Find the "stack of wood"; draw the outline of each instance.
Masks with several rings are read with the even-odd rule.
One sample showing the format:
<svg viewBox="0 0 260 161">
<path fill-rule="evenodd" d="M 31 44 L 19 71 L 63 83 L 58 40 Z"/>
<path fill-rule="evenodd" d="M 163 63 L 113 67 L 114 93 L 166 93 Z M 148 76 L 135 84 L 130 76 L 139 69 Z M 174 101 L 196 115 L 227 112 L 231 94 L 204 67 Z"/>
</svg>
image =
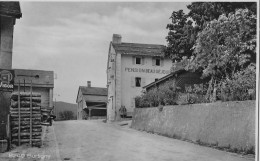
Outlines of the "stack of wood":
<svg viewBox="0 0 260 161">
<path fill-rule="evenodd" d="M 42 132 L 41 119 L 41 94 L 37 93 L 23 92 L 17 93 L 19 92 L 14 92 L 16 93 L 12 93 L 11 98 L 10 117 L 11 115 L 11 140 L 12 144 L 19 145 L 26 143 L 30 143 L 33 146 L 41 146 L 41 136 Z"/>
</svg>

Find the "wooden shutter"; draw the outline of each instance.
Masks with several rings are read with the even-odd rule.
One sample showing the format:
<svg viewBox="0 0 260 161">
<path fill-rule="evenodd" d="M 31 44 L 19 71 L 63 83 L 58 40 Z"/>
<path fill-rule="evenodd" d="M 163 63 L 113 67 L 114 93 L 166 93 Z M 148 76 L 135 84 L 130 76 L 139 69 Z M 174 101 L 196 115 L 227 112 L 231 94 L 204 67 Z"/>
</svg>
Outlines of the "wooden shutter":
<svg viewBox="0 0 260 161">
<path fill-rule="evenodd" d="M 131 77 L 131 87 L 135 87 L 135 77 Z"/>
<path fill-rule="evenodd" d="M 145 63 L 145 57 L 142 57 L 142 65 L 146 64 Z"/>
<path fill-rule="evenodd" d="M 134 57 L 133 55 L 132 60 L 133 65 L 135 65 L 136 64 L 135 59 L 135 55 Z"/>
<path fill-rule="evenodd" d="M 146 85 L 145 78 L 141 78 L 141 87 L 144 87 Z"/>
<path fill-rule="evenodd" d="M 154 58 L 152 58 L 152 66 L 155 66 L 156 64 L 156 59 Z"/>
<path fill-rule="evenodd" d="M 163 68 L 164 65 L 164 59 L 162 57 L 160 60 L 161 62 L 160 63 Z"/>
</svg>

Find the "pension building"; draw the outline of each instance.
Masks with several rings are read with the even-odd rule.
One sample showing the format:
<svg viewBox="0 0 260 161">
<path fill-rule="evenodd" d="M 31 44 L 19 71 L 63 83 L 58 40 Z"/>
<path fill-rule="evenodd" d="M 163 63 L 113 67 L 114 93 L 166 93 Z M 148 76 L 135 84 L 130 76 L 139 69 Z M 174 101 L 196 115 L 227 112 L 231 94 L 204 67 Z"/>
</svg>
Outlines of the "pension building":
<svg viewBox="0 0 260 161">
<path fill-rule="evenodd" d="M 129 43 L 121 42 L 121 35 L 115 34 L 114 33 L 112 41 L 110 44 L 109 49 L 107 65 L 107 82 L 108 92 L 107 115 L 107 119 L 111 121 L 120 119 L 119 110 L 121 106 L 125 106 L 127 110 L 127 115 L 132 117 L 132 113 L 135 107 L 135 97 L 141 94 L 142 89 L 145 85 L 149 84 L 154 81 L 169 74 L 172 64 L 171 60 L 163 57 L 163 49 L 166 47 L 162 45 L 148 44 Z"/>
</svg>

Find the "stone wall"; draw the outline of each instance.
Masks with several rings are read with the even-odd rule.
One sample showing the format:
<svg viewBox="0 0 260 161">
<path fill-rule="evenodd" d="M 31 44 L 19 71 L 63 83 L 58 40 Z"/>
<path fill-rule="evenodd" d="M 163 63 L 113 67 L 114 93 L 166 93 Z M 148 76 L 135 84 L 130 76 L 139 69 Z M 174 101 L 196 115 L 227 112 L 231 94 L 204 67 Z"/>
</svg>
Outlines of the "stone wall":
<svg viewBox="0 0 260 161">
<path fill-rule="evenodd" d="M 5 69 L 11 69 L 12 67 L 12 58 L 13 40 L 13 34 L 15 18 L 9 17 L 0 16 L 0 29 L 1 27 L 0 34 L 0 68 Z"/>
<path fill-rule="evenodd" d="M 255 116 L 256 114 L 255 101 L 242 101 L 240 102 L 220 102 L 204 104 L 181 105 L 171 106 L 165 106 L 160 112 L 159 108 L 136 108 L 134 112 L 133 119 L 131 127 L 138 130 L 143 130 L 149 132 L 156 133 L 174 138 L 196 142 L 201 144 L 212 145 L 223 148 L 233 149 L 242 151 L 253 150 L 254 152 L 255 142 Z"/>
</svg>

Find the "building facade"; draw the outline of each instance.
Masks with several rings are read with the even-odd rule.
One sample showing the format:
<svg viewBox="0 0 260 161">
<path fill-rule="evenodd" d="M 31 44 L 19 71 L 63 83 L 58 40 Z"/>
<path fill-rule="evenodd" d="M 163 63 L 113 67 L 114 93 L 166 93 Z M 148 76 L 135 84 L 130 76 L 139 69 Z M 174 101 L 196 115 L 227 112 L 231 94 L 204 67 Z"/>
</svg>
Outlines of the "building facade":
<svg viewBox="0 0 260 161">
<path fill-rule="evenodd" d="M 23 92 L 23 91 L 30 92 L 30 87 L 32 83 L 32 91 L 41 94 L 41 107 L 44 107 L 48 109 L 52 109 L 54 107 L 53 100 L 54 77 L 54 72 L 52 71 L 35 70 L 21 69 L 14 69 L 15 76 L 14 83 L 14 91 L 18 91 L 18 87 L 20 83 L 20 91 Z"/>
<path fill-rule="evenodd" d="M 20 8 L 19 2 L 0 2 L 0 48 L 0 68 L 5 69 L 11 69 L 12 67 L 12 59 L 13 39 L 13 35 L 14 27 L 16 20 L 17 19 L 21 18 L 22 14 Z"/>
<path fill-rule="evenodd" d="M 172 61 L 163 57 L 163 51 L 166 46 L 160 45 L 149 44 L 127 43 L 121 42 L 121 35 L 114 34 L 112 42 L 110 43 L 108 56 L 107 67 L 107 82 L 108 92 L 107 115 L 107 119 L 111 121 L 120 119 L 119 110 L 121 106 L 125 106 L 127 110 L 127 115 L 131 116 L 133 111 L 135 107 L 135 97 L 141 94 L 142 87 L 170 73 L 170 69 L 172 65 Z"/>
<path fill-rule="evenodd" d="M 106 109 L 107 101 L 107 88 L 93 87 L 91 87 L 91 83 L 89 80 L 87 86 L 81 86 L 79 87 L 76 101 L 77 105 L 77 120 L 97 119 L 100 118 L 106 118 L 107 112 L 107 107 Z"/>
<path fill-rule="evenodd" d="M 13 35 L 14 27 L 16 20 L 22 17 L 22 15 L 19 2 L 13 2 L 4 1 L 0 2 L 0 69 L 11 69 L 12 67 L 12 60 L 13 40 Z M 9 137 L 8 126 L 8 118 L 10 102 L 10 92 L 4 92 L 0 87 L 0 141 L 3 141 L 8 142 L 5 140 Z M 1 149 L 1 147 L 0 146 L 0 151 L 4 151 L 7 149 Z"/>
</svg>

